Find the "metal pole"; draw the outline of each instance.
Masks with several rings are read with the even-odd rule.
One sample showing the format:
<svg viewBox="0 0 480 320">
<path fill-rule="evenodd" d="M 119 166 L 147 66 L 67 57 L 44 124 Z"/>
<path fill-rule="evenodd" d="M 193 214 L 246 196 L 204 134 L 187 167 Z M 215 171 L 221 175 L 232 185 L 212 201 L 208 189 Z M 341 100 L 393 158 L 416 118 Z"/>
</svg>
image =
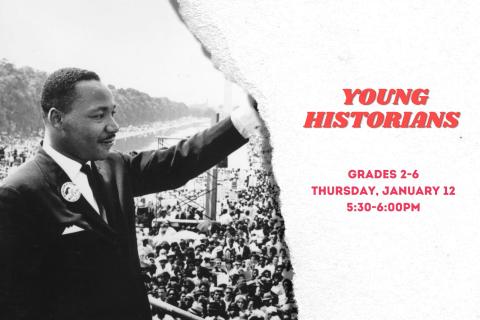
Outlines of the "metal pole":
<svg viewBox="0 0 480 320">
<path fill-rule="evenodd" d="M 216 221 L 216 216 L 217 206 L 216 201 L 217 203 L 217 190 L 218 170 L 216 166 L 213 169 L 211 186 L 210 199 L 210 216 L 211 220 Z"/>
<path fill-rule="evenodd" d="M 207 174 L 206 188 L 207 190 L 206 197 L 205 202 L 206 200 L 206 213 L 211 220 L 216 221 L 216 214 L 217 204 L 216 206 L 217 198 L 217 187 L 218 173 L 217 166 L 214 166 L 211 174 Z M 213 122 L 213 124 L 219 122 L 220 115 L 217 113 Z"/>
</svg>

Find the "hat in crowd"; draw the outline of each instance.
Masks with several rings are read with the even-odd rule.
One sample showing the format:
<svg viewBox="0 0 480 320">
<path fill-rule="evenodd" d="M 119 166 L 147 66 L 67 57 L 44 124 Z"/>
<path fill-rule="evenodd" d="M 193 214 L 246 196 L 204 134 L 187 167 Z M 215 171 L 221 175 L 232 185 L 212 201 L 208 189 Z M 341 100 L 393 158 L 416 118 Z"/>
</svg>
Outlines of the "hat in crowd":
<svg viewBox="0 0 480 320">
<path fill-rule="evenodd" d="M 203 311 L 203 307 L 202 304 L 198 303 L 199 302 L 194 302 L 190 308 L 187 310 L 191 313 L 198 316 L 202 316 Z"/>
<path fill-rule="evenodd" d="M 243 295 L 237 295 L 235 298 L 235 303 L 241 300 L 244 300 L 242 301 L 246 302 L 246 297 Z"/>
<path fill-rule="evenodd" d="M 269 292 L 265 292 L 267 293 L 264 293 L 262 297 L 262 301 L 272 300 L 273 298 L 272 294 Z"/>
<path fill-rule="evenodd" d="M 268 315 L 272 315 L 273 314 L 278 313 L 278 309 L 277 308 L 273 306 L 270 306 L 265 309 L 265 313 Z"/>
</svg>

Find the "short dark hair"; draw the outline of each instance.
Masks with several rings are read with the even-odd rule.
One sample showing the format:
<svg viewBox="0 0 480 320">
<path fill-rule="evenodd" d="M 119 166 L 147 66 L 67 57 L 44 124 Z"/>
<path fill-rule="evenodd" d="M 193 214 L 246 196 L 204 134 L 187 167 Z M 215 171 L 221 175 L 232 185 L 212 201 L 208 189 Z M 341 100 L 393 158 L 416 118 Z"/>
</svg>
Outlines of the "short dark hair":
<svg viewBox="0 0 480 320">
<path fill-rule="evenodd" d="M 48 113 L 51 108 L 55 108 L 64 112 L 68 112 L 71 105 L 75 98 L 75 86 L 77 82 L 87 80 L 95 80 L 100 81 L 100 77 L 95 72 L 77 68 L 62 68 L 49 75 L 44 84 L 41 96 L 41 105 L 44 115 L 48 114 Z"/>
</svg>

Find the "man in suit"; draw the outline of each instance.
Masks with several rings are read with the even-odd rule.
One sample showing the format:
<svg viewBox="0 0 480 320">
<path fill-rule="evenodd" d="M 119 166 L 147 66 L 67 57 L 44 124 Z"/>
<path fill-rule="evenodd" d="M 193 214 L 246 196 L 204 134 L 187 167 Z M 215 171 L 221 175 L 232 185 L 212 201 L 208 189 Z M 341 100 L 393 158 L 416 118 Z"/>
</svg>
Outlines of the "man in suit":
<svg viewBox="0 0 480 320">
<path fill-rule="evenodd" d="M 225 119 L 214 126 L 168 149 L 139 153 L 133 156 L 110 151 L 119 128 L 114 119 L 116 106 L 112 94 L 94 72 L 72 68 L 58 70 L 49 76 L 43 88 L 41 104 L 45 126 L 45 139 L 37 155 L 11 175 L 0 185 L 0 319 L 151 319 L 150 309 L 141 276 L 136 241 L 133 197 L 178 187 L 215 164 L 246 142 L 246 131 L 253 114 L 246 117 L 248 111 L 241 110 L 238 116 Z"/>
<path fill-rule="evenodd" d="M 245 239 L 243 238 L 239 238 L 238 241 L 239 245 L 238 246 L 238 251 L 237 255 L 240 255 L 242 260 L 244 260 L 249 259 L 251 255 L 251 251 L 249 247 L 245 245 Z"/>
</svg>

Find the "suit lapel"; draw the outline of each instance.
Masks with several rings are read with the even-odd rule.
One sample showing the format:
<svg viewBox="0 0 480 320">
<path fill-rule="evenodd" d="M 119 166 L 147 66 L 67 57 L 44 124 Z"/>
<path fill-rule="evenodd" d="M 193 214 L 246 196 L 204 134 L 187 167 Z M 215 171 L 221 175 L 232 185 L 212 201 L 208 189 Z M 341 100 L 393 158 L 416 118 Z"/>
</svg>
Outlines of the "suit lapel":
<svg viewBox="0 0 480 320">
<path fill-rule="evenodd" d="M 112 228 L 105 222 L 99 214 L 82 195 L 79 200 L 75 202 L 70 202 L 66 205 L 73 210 L 78 212 L 82 212 L 86 220 L 90 222 L 94 230 L 105 234 L 106 235 L 112 235 L 114 232 Z"/>
<path fill-rule="evenodd" d="M 64 184 L 71 181 L 65 171 L 40 147 L 35 159 L 45 177 L 52 189 L 55 202 L 55 206 L 51 206 L 57 219 L 64 225 L 74 224 L 83 228 L 91 230 L 107 238 L 111 238 L 115 233 L 111 227 L 106 223 L 82 195 L 75 201 L 67 201 L 62 195 L 61 189 Z M 54 207 L 61 206 L 59 209 Z"/>
</svg>

